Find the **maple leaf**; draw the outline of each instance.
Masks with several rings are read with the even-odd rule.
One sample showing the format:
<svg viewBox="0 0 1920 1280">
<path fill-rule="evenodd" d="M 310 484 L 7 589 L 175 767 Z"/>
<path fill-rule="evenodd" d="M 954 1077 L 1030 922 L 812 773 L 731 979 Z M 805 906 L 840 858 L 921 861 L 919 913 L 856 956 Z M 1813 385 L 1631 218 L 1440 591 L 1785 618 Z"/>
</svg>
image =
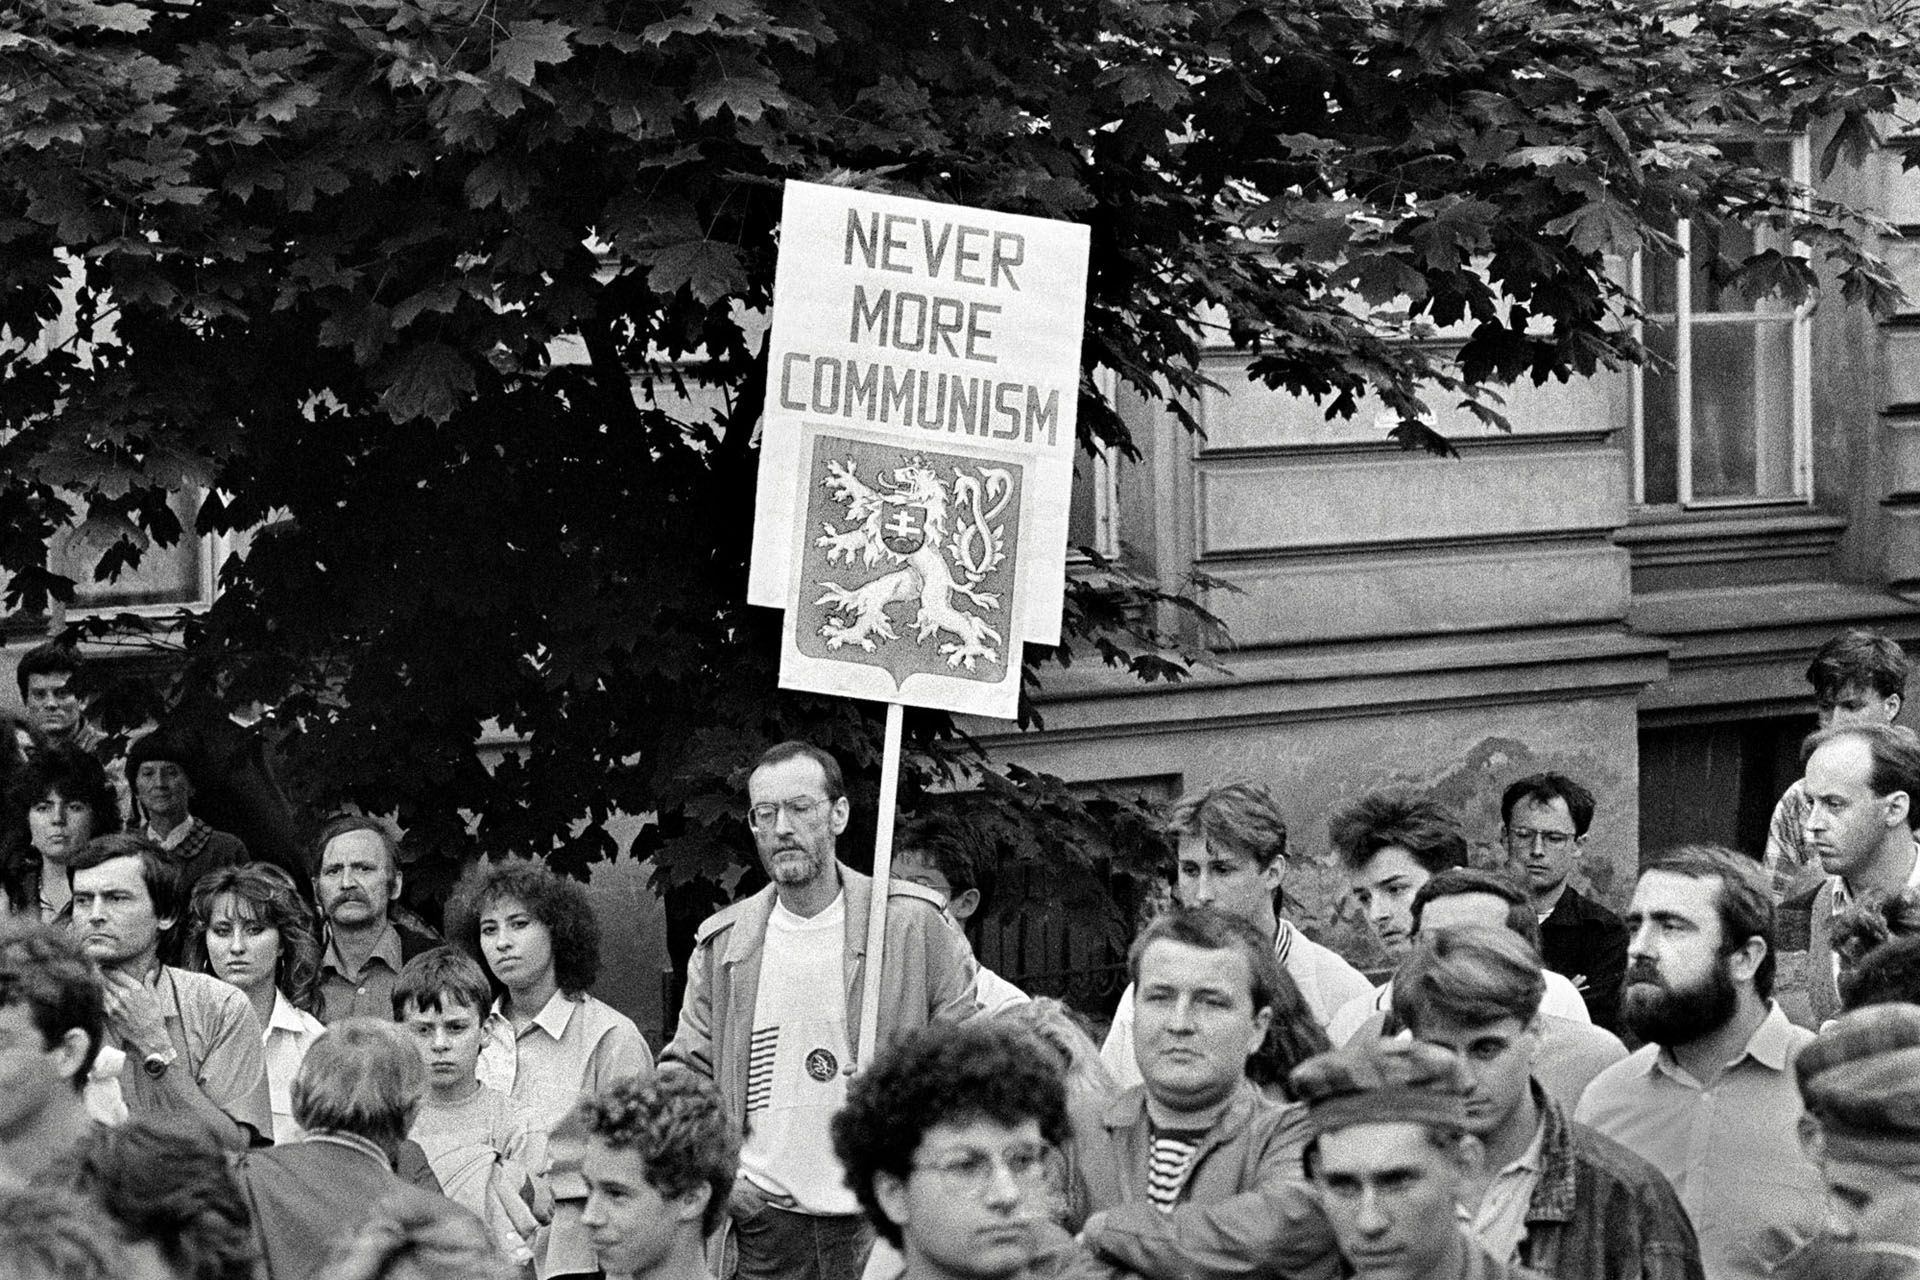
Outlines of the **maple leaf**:
<svg viewBox="0 0 1920 1280">
<path fill-rule="evenodd" d="M 569 40 L 576 28 L 560 23 L 542 20 L 519 20 L 508 24 L 509 37 L 495 48 L 492 67 L 519 85 L 531 85 L 540 65 L 564 63 L 574 55 Z"/>
<path fill-rule="evenodd" d="M 688 97 L 698 120 L 712 120 L 724 109 L 743 122 L 757 120 L 768 110 L 789 106 L 790 100 L 771 71 L 755 62 L 737 55 L 723 54 L 717 59 L 718 70 L 693 86 Z"/>
<path fill-rule="evenodd" d="M 1574 247 L 1582 253 L 1596 254 L 1612 252 L 1629 253 L 1639 248 L 1643 238 L 1643 226 L 1630 208 L 1609 196 L 1589 201 L 1571 213 L 1548 221 L 1542 228 L 1549 234 L 1568 236 Z"/>
<path fill-rule="evenodd" d="M 738 247 L 722 242 L 699 238 L 668 245 L 652 253 L 652 265 L 648 274 L 648 286 L 660 294 L 671 295 L 684 286 L 702 304 L 711 304 L 744 286 L 745 276 Z"/>
<path fill-rule="evenodd" d="M 459 351 L 443 343 L 429 342 L 409 349 L 392 365 L 380 397 L 381 406 L 395 423 L 404 423 L 423 417 L 438 423 L 445 422 L 475 388 L 474 371 Z"/>
</svg>

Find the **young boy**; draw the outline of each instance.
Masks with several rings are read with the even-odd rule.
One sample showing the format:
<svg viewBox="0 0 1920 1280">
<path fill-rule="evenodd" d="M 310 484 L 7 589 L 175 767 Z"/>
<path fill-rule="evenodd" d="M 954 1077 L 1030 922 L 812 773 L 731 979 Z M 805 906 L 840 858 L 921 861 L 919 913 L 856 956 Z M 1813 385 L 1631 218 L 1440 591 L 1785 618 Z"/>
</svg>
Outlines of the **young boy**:
<svg viewBox="0 0 1920 1280">
<path fill-rule="evenodd" d="M 542 1162 L 538 1144 L 509 1097 L 480 1083 L 477 1073 L 482 1025 L 491 1002 L 490 988 L 477 963 L 458 949 L 441 946 L 415 957 L 402 968 L 392 995 L 394 1018 L 412 1034 L 428 1074 L 428 1092 L 408 1137 L 422 1148 L 446 1195 L 482 1218 L 501 1251 L 521 1266 L 532 1262 L 531 1239 L 547 1210 L 543 1184 L 532 1174 Z"/>
<path fill-rule="evenodd" d="M 582 1217 L 604 1275 L 629 1280 L 710 1280 L 704 1242 L 724 1221 L 738 1166 L 739 1135 L 714 1085 L 689 1071 L 670 1071 L 618 1081 L 582 1106 L 588 1139 L 580 1171 L 589 1191 Z"/>
<path fill-rule="evenodd" d="M 895 842 L 892 866 L 892 877 L 933 890 L 945 900 L 944 912 L 964 936 L 969 921 L 977 914 L 984 915 L 991 895 L 992 877 L 950 822 L 930 817 L 922 817 L 904 822 Z M 982 1015 L 991 1015 L 1031 1000 L 1024 991 L 981 964 L 977 970 L 974 993 Z"/>
</svg>

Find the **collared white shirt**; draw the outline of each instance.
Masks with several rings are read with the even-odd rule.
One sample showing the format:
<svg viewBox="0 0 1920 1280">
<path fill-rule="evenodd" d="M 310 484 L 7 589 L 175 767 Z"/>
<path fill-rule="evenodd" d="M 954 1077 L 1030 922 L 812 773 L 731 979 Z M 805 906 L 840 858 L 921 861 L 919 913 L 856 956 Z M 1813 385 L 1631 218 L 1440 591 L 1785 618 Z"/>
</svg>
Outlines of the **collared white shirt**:
<svg viewBox="0 0 1920 1280">
<path fill-rule="evenodd" d="M 1584 1093 L 1574 1116 L 1653 1164 L 1671 1182 L 1696 1230 L 1708 1280 L 1765 1275 L 1749 1248 L 1764 1228 L 1820 1221 L 1826 1199 L 1823 1179 L 1802 1148 L 1796 1127 L 1803 1109 L 1792 1063 L 1814 1034 L 1789 1022 L 1777 1003 L 1769 1002 L 1769 1012 L 1743 1049 L 1711 1086 L 1705 1086 L 1678 1064 L 1668 1049 L 1649 1044 L 1598 1075 Z"/>
<path fill-rule="evenodd" d="M 654 1056 L 632 1020 L 591 995 L 557 992 L 531 1021 L 517 1033 L 500 997 L 483 1023 L 483 1038 L 477 1072 L 480 1082 L 521 1104 L 532 1137 L 532 1172 L 546 1174 L 555 1200 L 555 1214 L 542 1251 L 535 1261 L 538 1278 L 595 1271 L 598 1263 L 581 1219 L 587 1192 L 579 1169 L 585 1146 L 584 1127 L 568 1123 L 582 1097 L 599 1093 L 615 1080 L 650 1073 Z"/>
<path fill-rule="evenodd" d="M 299 1140 L 303 1134 L 292 1113 L 291 1088 L 307 1050 L 327 1029 L 317 1018 L 293 1005 L 282 992 L 277 990 L 268 1023 L 261 1035 L 272 1108 L 273 1142 L 283 1144 Z"/>
<path fill-rule="evenodd" d="M 1462 1224 L 1496 1260 L 1518 1266 L 1520 1245 L 1526 1238 L 1528 1210 L 1541 1173 L 1545 1120 L 1537 1126 L 1530 1144 L 1519 1156 L 1496 1173 L 1474 1211 L 1462 1214 Z"/>
</svg>

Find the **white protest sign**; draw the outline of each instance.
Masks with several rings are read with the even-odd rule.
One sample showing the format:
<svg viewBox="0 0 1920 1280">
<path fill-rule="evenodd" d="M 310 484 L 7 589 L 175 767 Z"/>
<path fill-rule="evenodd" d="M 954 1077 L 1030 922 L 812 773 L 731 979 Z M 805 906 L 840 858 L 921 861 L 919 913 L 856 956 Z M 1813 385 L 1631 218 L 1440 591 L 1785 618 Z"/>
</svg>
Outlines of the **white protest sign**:
<svg viewBox="0 0 1920 1280">
<path fill-rule="evenodd" d="M 1003 717 L 1016 714 L 1022 641 L 1057 644 L 1063 589 L 1089 236 L 1081 225 L 790 181 L 783 204 L 748 600 L 786 610 L 782 686 Z"/>
</svg>

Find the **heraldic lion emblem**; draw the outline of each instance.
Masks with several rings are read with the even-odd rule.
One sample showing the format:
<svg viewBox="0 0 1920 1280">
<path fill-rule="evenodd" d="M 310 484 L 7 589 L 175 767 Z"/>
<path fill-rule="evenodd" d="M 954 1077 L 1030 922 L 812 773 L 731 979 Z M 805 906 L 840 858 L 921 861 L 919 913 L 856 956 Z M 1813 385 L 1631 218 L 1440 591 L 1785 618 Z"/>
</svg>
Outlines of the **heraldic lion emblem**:
<svg viewBox="0 0 1920 1280">
<path fill-rule="evenodd" d="M 845 510 L 848 529 L 824 521 L 816 545 L 825 550 L 827 563 L 885 570 L 851 587 L 827 580 L 817 583 L 825 591 L 815 602 L 829 612 L 819 631 L 833 650 L 852 645 L 870 653 L 882 642 L 900 638 L 886 610 L 896 604 L 918 604 L 911 626 L 916 644 L 942 633 L 954 637 L 938 646 L 948 665 L 973 671 L 977 661 L 999 662 L 1000 633 L 962 601 L 990 610 L 999 608 L 999 594 L 977 588 L 1007 558 L 1004 522 L 996 524 L 1011 498 L 1014 480 L 1008 471 L 994 467 L 953 468 L 953 479 L 945 480 L 917 454 L 905 465 L 877 473 L 871 486 L 856 474 L 857 462 L 829 461 L 821 484 Z"/>
</svg>

